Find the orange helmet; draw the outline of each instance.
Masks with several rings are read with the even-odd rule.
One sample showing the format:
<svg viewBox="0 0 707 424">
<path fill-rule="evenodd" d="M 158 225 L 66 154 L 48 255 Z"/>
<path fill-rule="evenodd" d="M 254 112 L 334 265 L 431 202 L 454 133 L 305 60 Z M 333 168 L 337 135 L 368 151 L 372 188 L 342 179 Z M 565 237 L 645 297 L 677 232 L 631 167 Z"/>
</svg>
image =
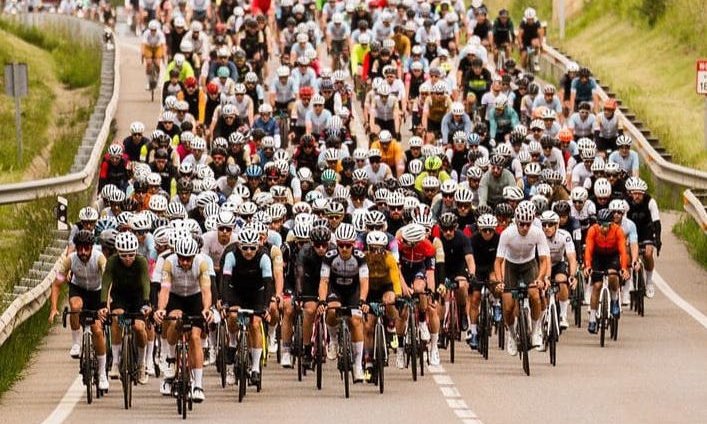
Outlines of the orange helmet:
<svg viewBox="0 0 707 424">
<path fill-rule="evenodd" d="M 568 143 L 573 140 L 573 135 L 571 130 L 567 128 L 562 128 L 558 133 L 558 139 L 563 143 Z"/>
<path fill-rule="evenodd" d="M 611 97 L 604 102 L 604 109 L 615 110 L 617 107 L 617 101 Z"/>
<path fill-rule="evenodd" d="M 305 87 L 300 88 L 299 92 L 300 98 L 307 98 L 311 97 L 314 93 L 314 91 L 312 87 L 308 86 L 303 86 Z"/>
</svg>

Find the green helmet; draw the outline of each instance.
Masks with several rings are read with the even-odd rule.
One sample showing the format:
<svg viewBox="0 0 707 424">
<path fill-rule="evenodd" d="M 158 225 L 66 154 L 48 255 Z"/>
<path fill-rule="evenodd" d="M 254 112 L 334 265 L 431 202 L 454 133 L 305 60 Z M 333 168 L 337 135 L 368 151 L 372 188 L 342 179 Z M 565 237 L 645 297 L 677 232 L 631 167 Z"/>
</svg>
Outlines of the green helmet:
<svg viewBox="0 0 707 424">
<path fill-rule="evenodd" d="M 439 157 L 435 156 L 429 156 L 425 161 L 425 169 L 429 171 L 434 171 L 439 170 L 442 166 L 442 161 Z"/>
<path fill-rule="evenodd" d="M 228 67 L 224 66 L 222 66 L 217 69 L 217 76 L 220 77 L 226 78 L 230 76 L 230 72 Z"/>
<path fill-rule="evenodd" d="M 327 169 L 322 173 L 321 177 L 321 181 L 323 184 L 336 182 L 336 172 L 331 169 Z"/>
</svg>

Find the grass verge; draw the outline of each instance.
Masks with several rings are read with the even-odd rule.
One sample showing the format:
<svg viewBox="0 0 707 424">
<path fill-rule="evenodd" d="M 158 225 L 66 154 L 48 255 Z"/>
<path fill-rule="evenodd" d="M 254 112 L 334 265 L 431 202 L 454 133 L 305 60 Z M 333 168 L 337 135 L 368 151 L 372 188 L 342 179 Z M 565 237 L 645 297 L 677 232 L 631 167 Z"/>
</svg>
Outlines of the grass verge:
<svg viewBox="0 0 707 424">
<path fill-rule="evenodd" d="M 673 233 L 688 244 L 688 250 L 692 258 L 704 268 L 707 269 L 707 237 L 695 220 L 688 216 L 684 216 L 673 228 Z"/>
</svg>

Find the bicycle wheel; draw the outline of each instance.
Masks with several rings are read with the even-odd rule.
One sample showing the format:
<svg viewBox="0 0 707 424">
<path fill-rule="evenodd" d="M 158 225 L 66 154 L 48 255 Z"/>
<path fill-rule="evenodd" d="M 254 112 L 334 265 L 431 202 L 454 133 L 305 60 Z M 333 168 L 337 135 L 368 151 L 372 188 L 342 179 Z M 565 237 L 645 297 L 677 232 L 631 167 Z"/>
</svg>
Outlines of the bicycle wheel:
<svg viewBox="0 0 707 424">
<path fill-rule="evenodd" d="M 521 307 L 519 307 L 519 313 L 517 317 L 518 337 L 519 354 L 521 355 L 522 365 L 524 372 L 529 376 L 530 374 L 528 352 L 529 354 L 528 337 L 528 324 L 526 318 L 524 309 Z M 508 336 L 513 337 L 513 334 Z"/>
<path fill-rule="evenodd" d="M 127 331 L 123 338 L 121 359 L 120 360 L 120 377 L 122 385 L 124 400 L 124 408 L 129 409 L 131 405 L 132 388 L 131 373 L 131 369 L 133 368 L 132 361 L 132 334 Z"/>
<path fill-rule="evenodd" d="M 447 336 L 449 340 L 450 362 L 453 363 L 455 362 L 455 342 L 457 338 L 458 326 L 458 306 L 456 300 L 454 296 L 450 296 L 449 307 L 450 308 L 449 315 L 449 320 L 447 330 Z"/>
<path fill-rule="evenodd" d="M 505 325 L 503 319 L 499 322 L 495 323 L 496 329 L 497 329 L 498 339 L 498 346 L 501 351 L 505 348 Z"/>
<path fill-rule="evenodd" d="M 550 323 L 548 331 L 548 343 L 550 359 L 550 363 L 554 366 L 556 366 L 556 351 L 557 343 L 559 336 L 559 332 L 556 324 L 558 321 L 556 305 L 553 303 L 550 307 Z"/>
<path fill-rule="evenodd" d="M 188 404 L 190 397 L 189 393 L 190 387 L 190 374 L 188 362 L 188 347 L 185 345 L 183 345 L 180 354 L 180 372 L 182 376 L 180 389 L 181 393 L 180 397 L 181 403 L 182 419 L 186 419 L 187 413 Z"/>
<path fill-rule="evenodd" d="M 645 275 L 642 267 L 637 274 L 637 278 L 635 295 L 636 303 L 636 311 L 642 318 L 645 313 L 645 298 L 646 288 Z"/>
<path fill-rule="evenodd" d="M 374 344 L 375 348 L 374 354 L 375 358 L 375 362 L 379 391 L 382 395 L 384 391 L 384 376 L 386 343 L 384 329 L 382 323 L 379 322 L 376 326 L 376 331 Z"/>
<path fill-rule="evenodd" d="M 315 341 L 316 346 L 315 347 L 316 385 L 318 390 L 321 390 L 322 386 L 322 373 L 324 354 L 324 336 L 323 332 L 324 330 L 323 325 L 321 319 L 318 319 L 316 325 L 315 330 L 316 334 Z"/>
<path fill-rule="evenodd" d="M 298 381 L 302 381 L 303 372 L 302 359 L 303 352 L 302 339 L 302 313 L 297 311 L 294 330 L 293 343 L 295 359 L 296 364 Z"/>
<path fill-rule="evenodd" d="M 578 328 L 581 328 L 582 314 L 582 304 L 584 296 L 584 280 L 582 272 L 578 270 L 577 275 L 577 282 L 575 288 L 573 292 L 572 301 L 572 305 L 573 309 L 575 326 Z"/>
<path fill-rule="evenodd" d="M 226 328 L 224 323 L 222 321 L 217 328 L 218 333 L 217 338 L 217 370 L 220 375 L 221 384 L 222 388 L 226 388 L 227 366 L 227 351 Z"/>
<path fill-rule="evenodd" d="M 247 365 L 246 367 L 248 353 L 246 332 L 242 328 L 238 348 L 237 369 L 236 368 L 238 379 L 239 388 L 238 397 L 238 401 L 241 403 L 246 393 L 247 379 Z"/>
<path fill-rule="evenodd" d="M 341 350 L 341 373 L 343 374 L 345 394 L 345 398 L 350 398 L 350 384 L 351 362 L 351 340 L 349 331 L 347 326 L 341 326 L 344 328 L 340 328 L 341 336 L 340 348 Z"/>
<path fill-rule="evenodd" d="M 608 314 L 609 314 L 608 300 L 605 296 L 601 303 L 600 308 L 601 317 L 599 321 L 600 342 L 600 346 L 603 347 L 605 346 L 605 333 L 607 325 Z"/>
<path fill-rule="evenodd" d="M 161 354 L 161 341 L 160 332 L 156 332 L 155 336 L 153 354 L 151 359 L 152 359 L 154 365 L 155 375 L 156 378 L 159 378 L 161 374 L 160 362 Z"/>
<path fill-rule="evenodd" d="M 479 351 L 482 355 L 484 359 L 488 360 L 489 336 L 489 309 L 488 311 L 489 303 L 487 297 L 484 295 L 482 295 L 480 307 L 480 312 L 478 322 L 478 335 Z"/>
<path fill-rule="evenodd" d="M 87 402 L 90 405 L 93 399 L 93 378 L 94 374 L 92 353 L 93 347 L 90 333 L 83 332 L 83 337 L 80 359 L 83 382 L 86 388 Z"/>
<path fill-rule="evenodd" d="M 415 324 L 415 320 L 413 316 L 414 312 L 411 307 L 411 309 L 408 314 L 407 335 L 406 337 L 409 343 L 409 351 L 407 352 L 408 356 L 408 360 L 412 371 L 412 375 L 413 381 L 417 381 L 417 354 L 418 348 L 417 333 L 417 329 Z"/>
<path fill-rule="evenodd" d="M 276 355 L 277 363 L 278 365 L 281 361 L 282 344 L 281 337 L 281 327 L 279 321 L 277 324 L 275 333 L 276 337 L 276 342 L 277 348 Z"/>
</svg>

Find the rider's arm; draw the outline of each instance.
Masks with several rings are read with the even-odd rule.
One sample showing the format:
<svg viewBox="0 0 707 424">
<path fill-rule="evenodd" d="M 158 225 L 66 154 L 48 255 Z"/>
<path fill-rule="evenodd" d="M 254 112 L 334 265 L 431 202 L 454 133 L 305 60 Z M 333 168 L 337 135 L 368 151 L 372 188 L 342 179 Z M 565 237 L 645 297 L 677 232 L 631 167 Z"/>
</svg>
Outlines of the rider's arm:
<svg viewBox="0 0 707 424">
<path fill-rule="evenodd" d="M 328 292 L 329 277 L 330 273 L 330 269 L 329 264 L 323 263 L 321 267 L 320 276 L 320 282 L 319 286 L 318 295 L 320 302 L 326 300 Z"/>
<path fill-rule="evenodd" d="M 360 288 L 359 286 L 360 293 L 359 293 L 361 301 L 365 302 L 367 298 L 369 289 L 369 272 L 368 267 L 365 262 L 359 267 L 359 282 Z"/>
<path fill-rule="evenodd" d="M 199 283 L 201 291 L 202 297 L 202 302 L 203 310 L 207 310 L 212 306 L 212 302 L 211 279 L 209 273 L 209 268 L 206 260 L 201 261 L 199 268 Z"/>
<path fill-rule="evenodd" d="M 101 308 L 106 308 L 113 281 L 112 269 L 114 265 L 119 259 L 115 256 L 113 261 L 109 261 L 106 265 L 106 269 L 102 276 L 101 301 Z"/>
<path fill-rule="evenodd" d="M 393 290 L 397 297 L 402 294 L 402 289 L 400 273 L 398 265 L 392 253 L 388 252 L 385 257 L 385 261 L 389 274 L 390 279 L 393 286 Z"/>
<path fill-rule="evenodd" d="M 592 264 L 594 249 L 595 239 L 597 235 L 599 230 L 599 224 L 594 224 L 588 229 L 585 241 L 584 257 L 585 269 L 592 269 Z"/>
<path fill-rule="evenodd" d="M 401 127 L 400 119 L 401 121 L 400 113 L 400 109 L 398 105 L 398 102 L 395 102 L 393 108 L 393 113 L 395 130 L 396 134 L 400 134 L 400 125 Z"/>
<path fill-rule="evenodd" d="M 71 268 L 71 260 L 69 256 L 64 257 L 57 270 L 55 279 L 51 287 L 51 312 L 57 309 L 58 300 L 60 292 L 60 288 L 62 284 L 66 282 L 66 275 Z"/>
<path fill-rule="evenodd" d="M 271 250 L 272 262 L 269 257 L 267 262 L 271 262 L 271 274 L 274 279 L 275 283 L 275 295 L 278 297 L 282 296 L 284 285 L 283 261 L 282 252 L 279 247 L 273 246 Z M 263 266 L 263 262 L 261 259 L 261 269 Z M 263 275 L 265 278 L 265 270 Z"/>
</svg>

